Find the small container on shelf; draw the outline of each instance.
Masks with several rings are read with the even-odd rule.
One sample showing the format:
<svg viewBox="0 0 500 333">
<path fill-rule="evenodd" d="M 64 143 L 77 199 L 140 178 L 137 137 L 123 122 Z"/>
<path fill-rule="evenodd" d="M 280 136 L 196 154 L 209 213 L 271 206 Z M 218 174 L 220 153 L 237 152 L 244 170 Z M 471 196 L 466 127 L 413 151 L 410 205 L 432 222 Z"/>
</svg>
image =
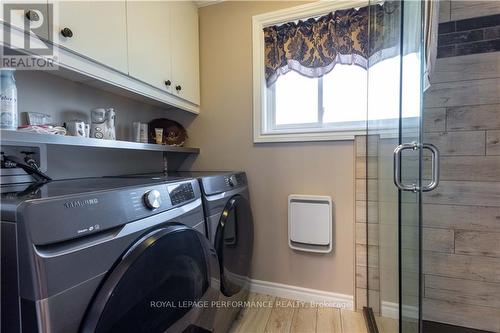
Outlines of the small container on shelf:
<svg viewBox="0 0 500 333">
<path fill-rule="evenodd" d="M 15 70 L 2 68 L 0 71 L 0 128 L 10 130 L 16 130 L 18 126 L 17 96 L 17 90 L 15 81 L 14 76 Z"/>
<path fill-rule="evenodd" d="M 163 128 L 155 128 L 155 143 L 158 144 L 163 144 Z"/>
<path fill-rule="evenodd" d="M 182 147 L 188 137 L 187 133 L 185 129 L 182 125 L 175 121 L 168 119 L 162 118 L 152 120 L 149 124 L 149 133 L 150 143 L 159 143 L 170 146 Z M 161 143 L 157 138 L 158 129 L 163 129 L 161 134 L 162 138 Z"/>
<path fill-rule="evenodd" d="M 140 128 L 140 142 L 143 143 L 149 143 L 148 132 L 148 124 L 144 123 L 141 123 Z"/>
</svg>

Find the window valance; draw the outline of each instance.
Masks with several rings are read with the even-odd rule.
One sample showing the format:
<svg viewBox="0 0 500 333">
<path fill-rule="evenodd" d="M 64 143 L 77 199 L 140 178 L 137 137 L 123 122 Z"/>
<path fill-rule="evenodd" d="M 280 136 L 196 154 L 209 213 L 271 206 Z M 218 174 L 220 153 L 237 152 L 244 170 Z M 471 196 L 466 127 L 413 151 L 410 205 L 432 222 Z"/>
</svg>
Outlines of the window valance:
<svg viewBox="0 0 500 333">
<path fill-rule="evenodd" d="M 281 74 L 294 70 L 308 77 L 320 77 L 332 70 L 337 63 L 346 64 L 352 64 L 367 68 L 370 56 L 398 42 L 395 35 L 389 31 L 390 27 L 384 27 L 384 5 L 373 5 L 364 7 L 339 10 L 317 18 L 271 26 L 264 28 L 265 56 L 265 77 L 267 86 L 271 86 Z M 392 44 L 387 38 L 394 39 Z M 369 40 L 377 42 L 372 44 Z"/>
</svg>

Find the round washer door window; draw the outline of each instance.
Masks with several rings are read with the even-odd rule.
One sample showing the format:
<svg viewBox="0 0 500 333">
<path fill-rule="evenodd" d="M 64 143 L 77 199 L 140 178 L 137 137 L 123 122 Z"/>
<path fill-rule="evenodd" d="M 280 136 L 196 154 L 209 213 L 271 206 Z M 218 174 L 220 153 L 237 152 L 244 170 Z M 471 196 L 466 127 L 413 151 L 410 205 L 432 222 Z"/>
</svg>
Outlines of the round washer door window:
<svg viewBox="0 0 500 333">
<path fill-rule="evenodd" d="M 231 296 L 239 292 L 248 283 L 253 247 L 253 219 L 249 202 L 246 198 L 240 195 L 235 195 L 227 203 L 221 216 L 215 235 L 215 246 L 219 259 L 221 274 L 221 290 L 224 295 Z"/>
<path fill-rule="evenodd" d="M 125 254 L 106 279 L 90 308 L 82 327 L 83 332 L 163 332 L 175 323 L 191 310 L 188 302 L 199 301 L 209 287 L 209 274 L 205 249 L 204 238 L 195 231 L 183 226 L 175 225 L 156 230 L 139 239 Z"/>
</svg>

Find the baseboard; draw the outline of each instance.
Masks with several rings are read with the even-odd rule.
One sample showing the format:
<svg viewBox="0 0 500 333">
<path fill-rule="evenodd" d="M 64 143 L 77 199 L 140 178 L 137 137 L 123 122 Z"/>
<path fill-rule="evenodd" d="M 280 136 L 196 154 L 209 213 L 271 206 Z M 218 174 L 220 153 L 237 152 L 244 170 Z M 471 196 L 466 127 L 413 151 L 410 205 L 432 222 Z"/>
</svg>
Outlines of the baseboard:
<svg viewBox="0 0 500 333">
<path fill-rule="evenodd" d="M 307 302 L 313 302 L 323 304 L 327 306 L 343 308 L 353 310 L 354 308 L 354 298 L 352 295 L 348 295 L 312 289 L 266 281 L 252 279 L 250 282 L 250 291 L 263 294 Z"/>
<path fill-rule="evenodd" d="M 399 318 L 399 305 L 396 303 L 390 302 L 386 302 L 382 301 L 381 306 L 381 313 L 382 317 L 397 319 Z"/>
<path fill-rule="evenodd" d="M 382 301 L 381 306 L 381 313 L 383 317 L 393 318 L 394 319 L 398 319 L 399 317 L 399 303 L 387 302 Z M 403 310 L 406 317 L 413 319 L 418 319 L 418 307 L 415 306 L 403 305 Z"/>
</svg>

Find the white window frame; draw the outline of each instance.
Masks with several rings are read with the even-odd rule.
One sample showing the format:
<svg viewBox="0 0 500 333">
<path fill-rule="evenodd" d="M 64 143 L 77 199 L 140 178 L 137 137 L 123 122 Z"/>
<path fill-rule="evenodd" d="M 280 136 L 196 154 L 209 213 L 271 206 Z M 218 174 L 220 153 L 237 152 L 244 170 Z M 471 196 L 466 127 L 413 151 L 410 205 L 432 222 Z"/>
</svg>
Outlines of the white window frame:
<svg viewBox="0 0 500 333">
<path fill-rule="evenodd" d="M 264 37 L 263 28 L 274 25 L 316 16 L 320 16 L 336 10 L 350 8 L 357 8 L 369 5 L 367 0 L 339 0 L 337 1 L 322 1 L 258 15 L 252 17 L 253 47 L 253 111 L 254 143 L 275 142 L 327 141 L 340 140 L 353 140 L 356 135 L 366 135 L 366 129 L 361 130 L 343 129 L 341 123 L 333 129 L 319 124 L 307 124 L 308 128 L 304 127 L 299 124 L 282 126 L 268 126 L 275 121 L 274 107 L 272 112 L 268 112 L 269 108 L 268 91 L 265 80 L 264 47 Z M 323 110 L 319 107 L 319 115 L 321 120 Z M 267 131 L 268 128 L 276 128 L 272 131 Z"/>
</svg>

